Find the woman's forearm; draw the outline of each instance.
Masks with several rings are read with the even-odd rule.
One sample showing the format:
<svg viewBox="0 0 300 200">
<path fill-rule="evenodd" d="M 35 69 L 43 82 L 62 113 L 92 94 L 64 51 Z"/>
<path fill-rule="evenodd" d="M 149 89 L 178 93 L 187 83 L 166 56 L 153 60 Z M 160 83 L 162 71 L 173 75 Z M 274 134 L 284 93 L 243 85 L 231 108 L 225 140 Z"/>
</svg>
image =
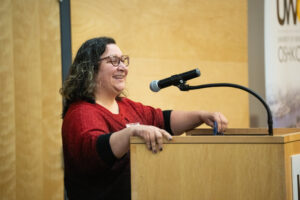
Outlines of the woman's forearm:
<svg viewBox="0 0 300 200">
<path fill-rule="evenodd" d="M 128 152 L 130 143 L 130 136 L 132 136 L 132 132 L 130 128 L 126 128 L 119 131 L 113 133 L 110 138 L 110 143 L 111 149 L 113 153 L 117 158 L 121 158 L 124 154 Z"/>
<path fill-rule="evenodd" d="M 194 128 L 202 124 L 203 122 L 200 118 L 199 112 L 197 111 L 190 111 L 192 112 L 186 111 L 181 111 L 173 110 L 171 114 L 171 117 L 170 122 L 172 131 L 174 134 L 175 135 L 179 135 L 186 131 Z"/>
<path fill-rule="evenodd" d="M 218 130 L 219 132 L 223 132 L 226 130 L 228 122 L 225 116 L 222 114 L 218 112 L 197 111 L 178 111 L 174 110 L 171 114 L 171 118 L 170 122 L 172 131 L 175 135 L 179 135 L 186 131 L 190 130 L 197 127 L 204 123 L 208 125 L 209 126 L 213 127 L 215 121 L 216 122 L 218 123 Z"/>
</svg>

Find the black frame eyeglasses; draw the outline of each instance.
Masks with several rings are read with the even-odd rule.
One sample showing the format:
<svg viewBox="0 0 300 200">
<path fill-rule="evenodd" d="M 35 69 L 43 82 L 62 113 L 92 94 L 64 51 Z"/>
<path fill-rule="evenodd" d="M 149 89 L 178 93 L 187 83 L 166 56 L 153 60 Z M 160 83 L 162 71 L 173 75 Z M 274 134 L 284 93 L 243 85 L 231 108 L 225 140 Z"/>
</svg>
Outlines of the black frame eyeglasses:
<svg viewBox="0 0 300 200">
<path fill-rule="evenodd" d="M 119 67 L 121 60 L 123 64 L 127 67 L 128 67 L 129 63 L 129 56 L 127 55 L 123 55 L 120 57 L 114 55 L 110 55 L 112 56 L 109 56 L 99 59 L 99 62 L 103 60 L 107 60 L 107 62 L 111 63 L 114 67 L 118 67 L 118 65 Z"/>
</svg>

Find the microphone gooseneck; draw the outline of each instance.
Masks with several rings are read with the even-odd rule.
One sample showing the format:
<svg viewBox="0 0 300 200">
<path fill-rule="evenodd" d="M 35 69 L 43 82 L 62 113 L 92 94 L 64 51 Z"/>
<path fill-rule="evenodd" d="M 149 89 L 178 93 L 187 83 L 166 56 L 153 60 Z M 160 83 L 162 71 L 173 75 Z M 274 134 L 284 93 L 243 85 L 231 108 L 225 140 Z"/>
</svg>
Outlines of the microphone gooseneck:
<svg viewBox="0 0 300 200">
<path fill-rule="evenodd" d="M 270 136 L 274 135 L 273 134 L 273 123 L 272 114 L 270 109 L 266 102 L 255 92 L 252 90 L 248 88 L 237 84 L 227 83 L 212 83 L 210 84 L 206 84 L 194 86 L 190 86 L 186 84 L 183 84 L 179 85 L 179 89 L 182 91 L 187 91 L 191 90 L 207 88 L 214 87 L 230 87 L 240 89 L 245 91 L 251 94 L 255 97 L 262 103 L 265 108 L 267 112 L 268 122 L 268 131 Z"/>
</svg>

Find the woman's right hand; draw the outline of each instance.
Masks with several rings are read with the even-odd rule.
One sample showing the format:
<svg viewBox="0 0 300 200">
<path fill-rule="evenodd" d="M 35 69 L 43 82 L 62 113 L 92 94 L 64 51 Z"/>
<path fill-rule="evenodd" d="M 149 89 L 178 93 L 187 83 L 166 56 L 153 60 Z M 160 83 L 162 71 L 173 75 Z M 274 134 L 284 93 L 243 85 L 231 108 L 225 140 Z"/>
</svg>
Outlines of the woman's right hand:
<svg viewBox="0 0 300 200">
<path fill-rule="evenodd" d="M 151 150 L 152 150 L 153 153 L 157 153 L 158 150 L 161 151 L 163 150 L 163 138 L 165 138 L 168 140 L 172 140 L 172 136 L 166 131 L 162 129 L 158 128 L 154 126 L 146 125 L 135 125 L 128 128 L 132 130 L 132 136 L 137 136 L 143 139 L 146 143 L 148 149 Z"/>
</svg>

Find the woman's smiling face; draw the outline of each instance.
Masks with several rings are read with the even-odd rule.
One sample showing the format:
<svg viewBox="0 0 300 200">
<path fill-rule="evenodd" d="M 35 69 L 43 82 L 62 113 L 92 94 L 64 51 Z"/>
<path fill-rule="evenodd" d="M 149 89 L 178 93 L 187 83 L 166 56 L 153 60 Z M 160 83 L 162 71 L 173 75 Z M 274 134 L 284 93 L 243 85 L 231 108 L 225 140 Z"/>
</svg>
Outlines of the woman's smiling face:
<svg viewBox="0 0 300 200">
<path fill-rule="evenodd" d="M 122 52 L 119 47 L 115 44 L 107 44 L 105 52 L 101 55 L 100 59 L 102 59 L 99 63 L 99 69 L 96 78 L 97 87 L 95 93 L 100 92 L 98 93 L 113 95 L 117 96 L 118 95 L 125 89 L 125 85 L 126 79 L 128 72 L 128 68 L 121 60 L 119 64 L 120 65 L 115 66 L 111 63 L 111 58 L 109 57 L 116 56 L 121 59 L 122 53 Z"/>
</svg>

